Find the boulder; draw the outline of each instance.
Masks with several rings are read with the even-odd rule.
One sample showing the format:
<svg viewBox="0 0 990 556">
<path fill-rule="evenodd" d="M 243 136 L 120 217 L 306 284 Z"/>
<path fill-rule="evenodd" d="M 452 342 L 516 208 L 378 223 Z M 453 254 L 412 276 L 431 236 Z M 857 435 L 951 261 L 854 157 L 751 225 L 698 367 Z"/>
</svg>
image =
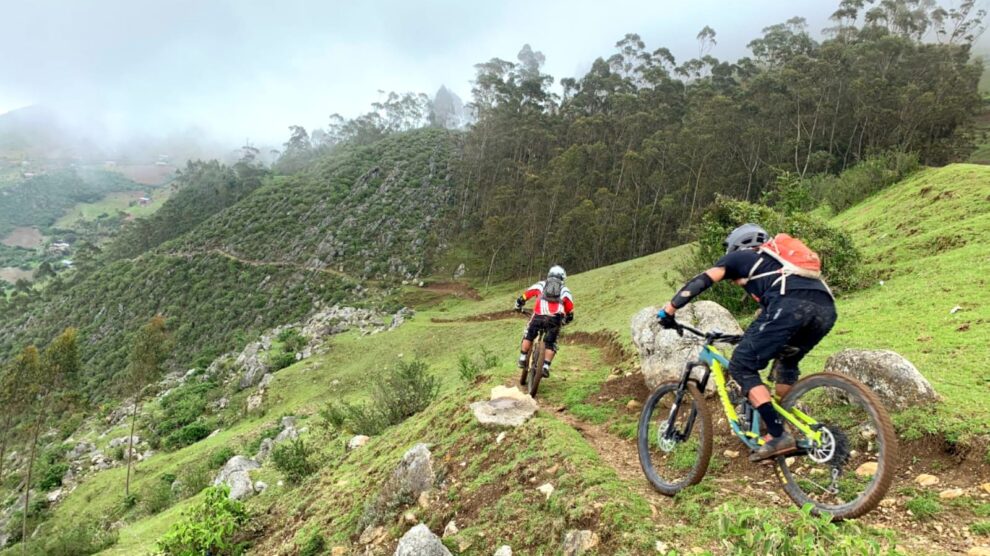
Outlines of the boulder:
<svg viewBox="0 0 990 556">
<path fill-rule="evenodd" d="M 433 534 L 426 525 L 420 524 L 412 528 L 401 538 L 395 551 L 394 556 L 452 556 L 450 551 L 444 546 L 440 538 Z"/>
<path fill-rule="evenodd" d="M 562 550 L 563 556 L 578 556 L 597 546 L 601 542 L 597 534 L 588 530 L 569 530 L 565 535 Z"/>
<path fill-rule="evenodd" d="M 370 440 L 370 437 L 363 435 L 356 435 L 349 440 L 347 444 L 347 450 L 354 450 L 363 446 Z"/>
<path fill-rule="evenodd" d="M 830 356 L 825 365 L 824 371 L 848 375 L 862 382 L 878 395 L 888 410 L 899 411 L 915 406 L 939 401 L 940 398 L 931 385 L 920 373 L 912 363 L 893 351 L 847 349 Z"/>
<path fill-rule="evenodd" d="M 258 451 L 254 458 L 257 462 L 262 462 L 268 459 L 274 447 L 274 442 L 269 438 L 264 438 L 261 443 Z"/>
<path fill-rule="evenodd" d="M 254 394 L 253 394 L 247 398 L 246 403 L 246 408 L 248 412 L 252 412 L 260 408 L 263 402 L 264 396 L 263 391 L 260 391 Z"/>
<path fill-rule="evenodd" d="M 229 499 L 241 500 L 249 497 L 255 493 L 254 484 L 250 478 L 249 471 L 260 468 L 260 464 L 254 460 L 240 455 L 236 455 L 229 460 L 224 466 L 213 482 L 214 485 L 227 484 L 230 488 Z"/>
<path fill-rule="evenodd" d="M 235 362 L 236 367 L 241 371 L 242 375 L 238 383 L 239 389 L 244 389 L 258 384 L 264 374 L 269 370 L 263 352 L 261 342 L 252 342 L 245 347 L 243 351 L 239 354 Z"/>
<path fill-rule="evenodd" d="M 67 455 L 69 460 L 77 460 L 91 453 L 96 449 L 94 443 L 83 441 L 78 443 L 72 448 Z"/>
<path fill-rule="evenodd" d="M 513 554 L 511 547 L 507 545 L 503 545 L 498 548 L 494 554 L 494 556 L 512 556 Z"/>
<path fill-rule="evenodd" d="M 666 381 L 680 379 L 687 361 L 696 359 L 705 340 L 687 333 L 680 337 L 676 331 L 661 328 L 656 318 L 659 307 L 650 307 L 642 310 L 633 317 L 631 325 L 632 338 L 639 351 L 644 379 L 647 385 L 651 389 Z M 717 330 L 731 334 L 740 334 L 744 332 L 729 311 L 716 303 L 705 300 L 693 302 L 676 313 L 678 320 L 704 331 Z M 724 344 L 717 344 L 718 349 L 724 353 L 731 352 L 731 346 Z M 706 392 L 710 394 L 715 391 L 714 381 L 709 381 Z M 702 369 L 698 368 L 694 371 L 700 379 Z"/>
<path fill-rule="evenodd" d="M 267 389 L 275 375 L 269 372 L 264 374 L 259 382 L 258 387 L 260 389 Z"/>
<path fill-rule="evenodd" d="M 405 453 L 400 463 L 393 473 L 392 479 L 398 492 L 408 493 L 413 500 L 422 493 L 432 488 L 436 479 L 435 473 L 433 468 L 432 455 L 426 444 L 419 443 Z"/>
<path fill-rule="evenodd" d="M 535 414 L 538 408 L 536 401 L 526 395 L 526 399 L 500 398 L 493 400 L 472 403 L 470 407 L 477 421 L 483 426 L 491 428 L 512 427 L 519 427 Z"/>
<path fill-rule="evenodd" d="M 112 439 L 109 444 L 109 448 L 113 449 L 121 446 L 126 448 L 129 443 L 130 437 L 126 436 Z M 134 435 L 132 440 L 134 447 L 141 443 L 140 436 Z"/>
</svg>

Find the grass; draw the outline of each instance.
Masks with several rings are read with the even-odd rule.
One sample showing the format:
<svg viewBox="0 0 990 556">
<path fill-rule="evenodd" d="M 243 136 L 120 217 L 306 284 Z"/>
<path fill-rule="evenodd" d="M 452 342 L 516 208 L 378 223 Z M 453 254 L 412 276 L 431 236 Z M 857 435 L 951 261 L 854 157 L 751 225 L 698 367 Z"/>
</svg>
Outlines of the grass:
<svg viewBox="0 0 990 556">
<path fill-rule="evenodd" d="M 153 200 L 146 205 L 139 205 L 138 199 L 146 195 L 148 191 L 140 190 L 108 193 L 97 201 L 77 204 L 69 210 L 55 222 L 54 227 L 62 229 L 72 229 L 79 220 L 90 221 L 96 220 L 102 215 L 113 215 L 120 211 L 126 212 L 134 217 L 141 217 L 149 215 L 156 211 L 167 200 L 172 190 L 166 187 L 151 189 L 150 196 Z"/>
</svg>

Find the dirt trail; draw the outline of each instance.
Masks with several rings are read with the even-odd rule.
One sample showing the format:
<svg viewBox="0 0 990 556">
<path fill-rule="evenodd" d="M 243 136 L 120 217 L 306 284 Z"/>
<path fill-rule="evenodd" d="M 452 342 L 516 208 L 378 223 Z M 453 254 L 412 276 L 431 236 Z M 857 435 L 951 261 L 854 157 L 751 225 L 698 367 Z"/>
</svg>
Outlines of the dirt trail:
<svg viewBox="0 0 990 556">
<path fill-rule="evenodd" d="M 339 277 L 351 279 L 352 277 L 344 272 L 328 268 L 317 268 L 295 263 L 283 261 L 271 261 L 255 260 L 242 258 L 217 248 L 196 252 L 173 252 L 165 254 L 169 256 L 183 258 L 191 258 L 212 255 L 220 256 L 237 262 L 246 265 L 255 267 L 266 266 L 272 266 L 285 268 L 289 268 L 302 271 L 323 273 Z M 371 282 L 369 279 L 365 282 Z"/>
<path fill-rule="evenodd" d="M 990 481 L 990 465 L 977 461 L 959 459 L 937 442 L 919 441 L 905 444 L 902 440 L 900 460 L 896 477 L 883 505 L 859 520 L 863 524 L 897 531 L 899 548 L 913 554 L 941 554 L 964 553 L 971 547 L 990 544 L 990 538 L 971 534 L 969 524 L 979 521 L 961 499 L 940 500 L 943 510 L 928 521 L 919 521 L 909 513 L 906 504 L 916 492 L 928 490 L 936 495 L 950 489 L 961 488 L 973 504 L 988 504 L 990 496 L 980 485 Z M 727 425 L 720 409 L 712 405 L 715 434 L 714 459 L 720 460 L 707 475 L 718 491 L 728 496 L 743 495 L 757 506 L 784 507 L 792 503 L 783 492 L 772 466 L 749 464 L 745 447 L 727 432 Z M 560 407 L 549 410 L 554 416 L 577 430 L 630 487 L 650 502 L 659 523 L 676 523 L 680 520 L 674 512 L 675 501 L 658 493 L 649 485 L 640 468 L 636 443 L 609 432 L 607 424 L 597 425 L 580 420 Z M 589 396 L 584 402 L 598 405 L 631 397 L 643 402 L 649 393 L 640 374 L 634 374 L 606 381 L 600 391 Z M 935 488 L 923 489 L 913 481 L 921 472 L 939 476 L 940 482 Z M 726 448 L 740 453 L 735 459 L 723 455 Z M 639 408 L 621 410 L 638 414 Z"/>
</svg>

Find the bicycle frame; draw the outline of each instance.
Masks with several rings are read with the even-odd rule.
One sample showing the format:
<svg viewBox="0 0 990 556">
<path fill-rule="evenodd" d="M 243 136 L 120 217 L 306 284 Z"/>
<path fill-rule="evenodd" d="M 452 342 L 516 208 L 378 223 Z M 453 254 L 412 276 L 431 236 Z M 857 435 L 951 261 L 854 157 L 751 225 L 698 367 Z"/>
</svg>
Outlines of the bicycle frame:
<svg viewBox="0 0 990 556">
<path fill-rule="evenodd" d="M 682 392 L 691 376 L 692 370 L 696 367 L 703 367 L 705 371 L 701 379 L 697 382 L 700 391 L 704 392 L 710 378 L 714 377 L 716 390 L 733 433 L 751 449 L 755 449 L 764 443 L 760 430 L 760 418 L 757 412 L 753 412 L 750 430 L 743 430 L 741 421 L 730 398 L 727 384 L 726 371 L 729 365 L 729 361 L 708 339 L 699 353 L 699 360 L 687 362 L 681 381 Z M 822 443 L 821 432 L 817 430 L 819 423 L 796 407 L 786 411 L 772 396 L 770 401 L 779 414 L 801 432 L 808 441 L 799 441 L 799 448 L 809 449 L 808 440 L 813 446 Z M 668 430 L 674 433 L 673 420 L 676 407 L 680 402 L 679 396 L 668 420 Z M 696 416 L 693 411 L 685 428 L 685 437 L 689 435 Z M 772 386 L 770 382 L 764 381 L 768 386 Z"/>
</svg>

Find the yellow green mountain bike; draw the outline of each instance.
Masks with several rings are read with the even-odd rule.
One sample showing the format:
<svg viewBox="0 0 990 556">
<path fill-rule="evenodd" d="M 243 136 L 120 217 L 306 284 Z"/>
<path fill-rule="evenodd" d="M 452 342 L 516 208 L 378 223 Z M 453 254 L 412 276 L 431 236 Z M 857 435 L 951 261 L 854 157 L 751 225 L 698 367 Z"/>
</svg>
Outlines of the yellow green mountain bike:
<svg viewBox="0 0 990 556">
<path fill-rule="evenodd" d="M 797 440 L 798 451 L 774 461 L 785 493 L 799 506 L 810 504 L 815 514 L 828 514 L 838 520 L 858 517 L 875 508 L 887 492 L 895 473 L 897 441 L 889 416 L 877 397 L 863 384 L 847 376 L 820 372 L 799 380 L 783 399 L 772 402 Z M 684 330 L 705 339 L 698 360 L 688 363 L 680 380 L 663 383 L 653 391 L 645 404 L 639 421 L 638 436 L 639 460 L 646 477 L 659 492 L 670 496 L 701 481 L 707 471 L 713 448 L 713 426 L 711 413 L 702 394 L 709 381 L 713 379 L 720 403 L 733 433 L 752 451 L 763 443 L 760 418 L 735 384 L 728 384 L 726 373 L 729 362 L 713 344 L 717 342 L 732 344 L 740 342 L 741 336 L 724 334 L 716 331 L 705 333 L 682 324 Z"/>
</svg>

